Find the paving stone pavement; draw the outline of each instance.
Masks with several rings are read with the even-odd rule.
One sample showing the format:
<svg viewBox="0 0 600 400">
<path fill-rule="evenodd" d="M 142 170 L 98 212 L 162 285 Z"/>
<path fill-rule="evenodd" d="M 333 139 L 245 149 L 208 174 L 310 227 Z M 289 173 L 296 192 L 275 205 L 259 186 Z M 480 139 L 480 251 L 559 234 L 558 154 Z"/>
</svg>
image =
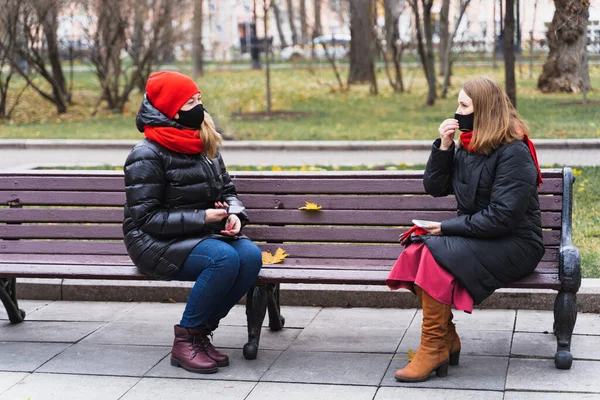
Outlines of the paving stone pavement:
<svg viewBox="0 0 600 400">
<path fill-rule="evenodd" d="M 0 310 L 0 400 L 93 399 L 111 400 L 205 398 L 254 400 L 270 398 L 302 399 L 387 400 L 411 399 L 444 400 L 600 400 L 600 314 L 579 314 L 572 345 L 575 360 L 570 370 L 556 370 L 553 361 L 556 342 L 551 332 L 553 317 L 550 311 L 475 310 L 473 314 L 456 313 L 455 320 L 463 342 L 460 366 L 451 367 L 448 378 L 433 377 L 428 381 L 416 384 L 397 383 L 393 377 L 395 370 L 407 364 L 407 350 L 418 348 L 421 311 L 412 309 L 281 307 L 287 324 L 283 331 L 273 332 L 264 327 L 258 360 L 244 360 L 241 350 L 246 340 L 244 306 L 236 306 L 215 333 L 213 342 L 231 357 L 231 365 L 212 375 L 196 375 L 171 366 L 169 360 L 173 326 L 180 318 L 184 304 L 44 301 L 21 301 L 21 307 L 27 311 L 26 322 L 12 326 Z"/>
</svg>

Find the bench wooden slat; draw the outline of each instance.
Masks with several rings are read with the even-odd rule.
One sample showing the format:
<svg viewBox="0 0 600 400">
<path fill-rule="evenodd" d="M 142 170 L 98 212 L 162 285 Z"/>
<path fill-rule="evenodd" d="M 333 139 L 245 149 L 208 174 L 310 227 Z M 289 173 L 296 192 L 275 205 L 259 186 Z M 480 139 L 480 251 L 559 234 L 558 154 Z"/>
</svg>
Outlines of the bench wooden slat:
<svg viewBox="0 0 600 400">
<path fill-rule="evenodd" d="M 234 180 L 237 190 L 242 193 L 297 194 L 345 194 L 367 193 L 380 194 L 424 194 L 422 178 L 400 178 L 390 176 L 382 179 L 354 177 L 356 178 L 323 178 L 319 179 L 309 178 L 289 178 L 284 180 L 276 178 L 253 178 L 241 177 Z M 23 177 L 1 177 L 0 182 L 0 190 L 22 190 L 55 191 L 122 192 L 124 188 L 124 182 L 122 177 L 60 177 L 56 176 L 50 177 L 25 176 Z M 547 178 L 539 189 L 539 193 L 550 194 L 562 194 L 562 178 Z"/>
<path fill-rule="evenodd" d="M 259 180 L 248 178 L 239 178 L 234 182 L 238 191 L 242 193 L 255 194 L 261 193 L 280 194 L 354 194 L 358 193 L 389 194 L 425 194 L 422 179 L 392 179 L 384 180 L 362 179 L 358 178 L 354 179 L 291 179 L 287 180 L 277 179 L 263 179 Z M 551 178 L 545 180 L 539 189 L 539 193 L 550 194 L 562 194 L 562 179 Z"/>
<path fill-rule="evenodd" d="M 8 176 L 10 177 L 0 176 L 0 190 L 24 190 L 47 191 L 63 191 L 114 192 L 124 192 L 124 180 L 122 176 L 91 176 L 87 177 L 81 176 Z"/>
<path fill-rule="evenodd" d="M 22 204 L 36 206 L 40 205 L 47 206 L 53 205 L 60 206 L 111 206 L 123 208 L 126 201 L 124 190 L 117 192 L 102 192 L 98 191 L 94 192 L 66 191 L 39 191 L 17 190 L 2 190 L 0 193 L 0 203 L 5 205 L 9 202 L 13 202 L 17 200 Z"/>
<path fill-rule="evenodd" d="M 373 171 L 331 171 L 327 172 L 319 171 L 318 172 L 308 171 L 273 172 L 269 171 L 229 171 L 233 177 L 271 178 L 274 176 L 280 176 L 285 175 L 286 178 L 304 178 L 309 177 L 315 179 L 319 179 L 332 176 L 339 178 L 351 179 L 360 176 L 367 176 L 373 179 L 386 179 L 391 177 L 418 178 L 422 176 L 422 171 L 418 170 L 397 170 L 393 171 L 383 170 L 377 170 Z M 23 177 L 43 177 L 54 176 L 79 178 L 86 177 L 102 177 L 123 178 L 123 172 L 111 170 L 26 170 L 24 171 L 1 171 L 0 177 L 4 178 Z M 560 168 L 544 168 L 542 171 L 543 178 L 563 178 L 563 170 Z"/>
<path fill-rule="evenodd" d="M 64 241 L 54 240 L 50 241 L 40 240 L 5 240 L 0 242 L 0 254 L 6 254 L 10 253 L 21 254 L 78 254 L 101 255 L 123 255 L 128 256 L 125 245 L 122 240 L 112 242 L 98 241 L 84 241 L 80 240 L 68 241 Z"/>
<path fill-rule="evenodd" d="M 366 225 L 389 226 L 412 226 L 412 219 L 423 219 L 439 221 L 456 217 L 456 211 L 400 211 L 378 210 L 324 210 L 316 212 L 293 210 L 253 210 L 250 215 L 253 224 L 321 225 Z M 123 219 L 123 209 L 65 208 L 1 208 L 0 213 L 0 223 L 6 222 L 33 223 L 121 223 Z M 542 227 L 547 228 L 559 228 L 561 223 L 559 212 L 542 212 Z"/>
<path fill-rule="evenodd" d="M 83 263 L 92 262 L 120 264 L 130 260 L 122 243 L 90 242 L 65 242 L 57 241 L 51 242 L 29 241 L 4 241 L 0 247 L 0 262 L 26 263 L 44 259 L 49 263 L 61 262 L 68 263 L 79 262 Z M 279 247 L 283 247 L 290 256 L 285 260 L 286 265 L 291 263 L 298 265 L 313 263 L 336 265 L 343 265 L 359 263 L 366 265 L 377 265 L 385 261 L 391 266 L 404 248 L 398 245 L 361 245 L 331 244 L 315 246 L 311 244 L 287 244 L 281 245 L 258 243 L 262 250 L 273 252 Z M 558 248 L 547 248 L 541 261 L 547 262 L 556 262 L 558 258 Z M 365 259 L 365 255 L 370 257 Z"/>
<path fill-rule="evenodd" d="M 294 210 L 304 206 L 306 202 L 313 202 L 322 206 L 324 210 L 416 210 L 449 211 L 456 212 L 457 204 L 454 196 L 440 197 L 436 198 L 425 195 L 365 195 L 361 196 L 351 195 L 281 195 L 259 194 L 240 194 L 240 198 L 248 209 L 279 209 Z M 540 206 L 543 211 L 561 211 L 562 203 L 562 196 L 554 195 L 540 196 Z"/>
<path fill-rule="evenodd" d="M 277 270 L 268 269 L 262 270 L 259 279 L 260 283 L 317 283 L 340 284 L 362 284 L 381 285 L 385 283 L 388 272 L 384 271 L 335 271 L 335 273 L 325 270 Z M 538 274 L 534 272 L 526 277 L 506 287 L 513 288 L 543 288 L 560 289 L 560 281 L 557 274 Z"/>
<path fill-rule="evenodd" d="M 22 264 L 31 265 L 40 264 L 44 265 L 49 264 L 75 265 L 118 266 L 130 267 L 134 265 L 127 256 L 69 255 L 32 255 L 10 254 L 8 255 L 0 255 L 0 271 L 2 271 L 2 264 Z M 262 268 L 284 269 L 293 268 L 345 270 L 377 270 L 390 271 L 396 259 L 381 260 L 367 259 L 320 259 L 292 258 L 288 257 L 283 264 L 266 265 Z M 535 270 L 539 273 L 556 273 L 558 270 L 558 260 L 552 261 L 542 261 Z"/>
<path fill-rule="evenodd" d="M 27 264 L 29 265 L 7 263 L 0 265 L 0 275 L 4 277 L 58 278 L 89 279 L 112 279 L 135 280 L 145 280 L 152 279 L 140 273 L 135 266 L 108 266 L 56 264 Z"/>
<path fill-rule="evenodd" d="M 302 226 L 287 227 L 271 226 L 247 226 L 243 232 L 255 241 L 296 242 L 351 242 L 374 243 L 397 243 L 399 236 L 405 229 L 383 228 L 352 228 L 348 227 Z M 108 240 L 112 239 L 117 240 L 122 239 L 122 230 L 121 225 L 5 225 L 0 232 L 0 238 L 9 239 L 17 238 L 26 239 L 81 239 L 86 240 L 103 239 Z M 543 230 L 545 243 L 549 245 L 557 245 L 560 239 L 560 231 L 556 230 Z"/>
<path fill-rule="evenodd" d="M 284 195 L 262 194 L 240 194 L 240 198 L 248 209 L 283 209 L 292 210 L 304 206 L 306 202 L 315 202 L 327 210 L 420 210 L 424 209 L 437 211 L 442 210 L 455 211 L 457 205 L 454 196 L 435 198 L 430 196 L 416 195 L 320 195 Z M 84 192 L 62 191 L 7 191 L 0 191 L 0 204 L 6 205 L 17 200 L 23 205 L 34 206 L 47 206 L 51 205 L 66 206 L 112 206 L 122 208 L 126 201 L 124 192 Z M 562 206 L 562 196 L 556 195 L 544 195 L 539 197 L 542 211 L 560 211 Z"/>
<path fill-rule="evenodd" d="M 81 254 L 33 254 L 11 253 L 0 253 L 0 263 L 36 263 L 41 264 L 45 263 L 52 264 L 62 263 L 69 264 L 78 264 L 117 265 L 132 264 L 132 262 L 127 254 L 117 255 L 101 255 L 82 252 Z M 393 265 L 396 259 L 404 248 L 401 246 L 393 246 L 394 252 L 385 251 L 391 255 L 389 259 L 361 258 L 337 258 L 331 257 L 318 259 L 314 257 L 308 258 L 299 257 L 295 254 L 290 254 L 283 265 L 302 265 L 313 264 L 339 266 L 348 265 Z M 558 263 L 558 250 L 551 248 L 547 249 L 542 259 L 543 262 Z M 258 244 L 262 247 L 270 245 Z M 327 245 L 330 247 L 336 245 Z"/>
<path fill-rule="evenodd" d="M 387 260 L 391 265 L 401 252 L 402 247 L 398 245 L 362 245 L 332 244 L 315 246 L 311 244 L 268 244 L 260 243 L 259 245 L 262 250 L 273 252 L 279 247 L 283 247 L 289 255 L 289 259 L 297 263 L 305 262 L 314 263 L 317 258 L 319 263 L 352 262 L 356 259 L 363 259 L 368 256 L 371 262 L 376 263 L 380 260 Z M 88 255 L 92 257 L 105 256 L 115 256 L 124 259 L 128 258 L 124 244 L 120 242 L 98 242 L 82 241 L 76 242 L 54 241 L 36 241 L 5 241 L 0 244 L 0 259 L 7 257 L 39 257 L 38 254 L 46 257 L 54 255 L 58 257 L 66 257 L 84 255 Z M 557 261 L 559 251 L 555 248 L 547 248 L 542 261 Z"/>
<path fill-rule="evenodd" d="M 145 280 L 149 278 L 139 273 L 136 267 L 114 266 L 77 266 L 60 264 L 54 265 L 29 265 L 25 267 L 21 264 L 2 264 L 0 272 L 4 277 L 24 277 L 51 278 L 104 279 Z M 373 271 L 339 270 L 335 271 L 314 269 L 266 269 L 260 270 L 259 283 L 318 283 L 341 284 L 364 284 L 383 285 L 389 271 Z M 549 288 L 560 289 L 560 282 L 557 274 L 540 274 L 535 272 L 507 287 Z"/>
</svg>

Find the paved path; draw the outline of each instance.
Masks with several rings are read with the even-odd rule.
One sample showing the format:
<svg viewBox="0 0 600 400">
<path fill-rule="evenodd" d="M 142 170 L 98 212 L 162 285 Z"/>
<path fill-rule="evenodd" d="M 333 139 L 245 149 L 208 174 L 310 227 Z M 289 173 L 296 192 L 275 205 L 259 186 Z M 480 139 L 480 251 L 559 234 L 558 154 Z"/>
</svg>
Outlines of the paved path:
<svg viewBox="0 0 600 400">
<path fill-rule="evenodd" d="M 22 305 L 28 312 L 27 321 L 11 326 L 0 311 L 0 377 L 0 400 L 11 399 L 83 399 L 164 400 L 188 398 L 241 399 L 287 398 L 294 399 L 399 400 L 403 399 L 566 400 L 600 399 L 600 346 L 600 314 L 579 314 L 572 347 L 575 360 L 571 370 L 556 370 L 553 361 L 555 342 L 552 332 L 552 312 L 497 310 L 477 310 L 471 315 L 459 312 L 455 319 L 464 344 L 460 367 L 451 367 L 448 378 L 432 378 L 427 382 L 416 384 L 399 384 L 393 378 L 394 371 L 405 365 L 408 349 L 417 350 L 421 313 L 414 309 L 354 309 L 303 307 L 283 307 L 287 327 L 278 333 L 264 329 L 258 360 L 243 360 L 241 350 L 246 338 L 244 310 L 242 306 L 235 307 L 216 332 L 213 341 L 232 358 L 231 365 L 212 375 L 197 375 L 170 366 L 169 359 L 173 324 L 178 323 L 184 304 L 22 301 Z"/>
<path fill-rule="evenodd" d="M 356 165 L 407 164 L 425 164 L 429 155 L 431 141 L 312 142 L 247 141 L 226 141 L 222 150 L 223 157 L 227 165 Z M 137 141 L 80 141 L 0 140 L 0 169 L 20 169 L 41 166 L 72 165 L 98 165 L 107 164 L 121 167 L 129 151 Z M 580 140 L 535 140 L 541 165 L 551 165 L 555 164 L 576 166 L 587 165 L 600 165 L 600 140 L 590 139 Z"/>
<path fill-rule="evenodd" d="M 204 67 L 205 70 L 210 71 L 215 70 L 219 71 L 242 70 L 251 70 L 252 66 L 250 60 L 244 63 L 207 63 Z M 330 64 L 325 61 L 318 63 L 308 62 L 294 64 L 290 63 L 272 63 L 270 69 L 290 69 L 313 68 L 331 68 Z M 484 67 L 493 67 L 493 61 L 462 61 L 458 60 L 453 62 L 453 66 Z M 192 65 L 171 65 L 167 64 L 159 67 L 163 70 L 192 71 Z M 78 65 L 73 67 L 73 72 L 94 72 L 96 68 L 92 65 Z M 422 68 L 420 62 L 402 62 L 403 68 Z M 339 67 L 348 67 L 349 63 L 345 60 L 341 60 L 337 63 Z M 589 60 L 588 64 L 594 66 L 600 64 L 600 60 Z M 545 62 L 537 60 L 533 62 L 534 66 L 542 66 Z M 521 63 L 524 67 L 529 65 L 529 60 L 524 58 Z M 386 65 L 382 62 L 376 62 L 377 67 L 383 67 Z M 68 66 L 63 66 L 63 71 L 67 72 L 71 70 Z M 498 65 L 501 65 L 501 60 L 498 60 Z"/>
</svg>

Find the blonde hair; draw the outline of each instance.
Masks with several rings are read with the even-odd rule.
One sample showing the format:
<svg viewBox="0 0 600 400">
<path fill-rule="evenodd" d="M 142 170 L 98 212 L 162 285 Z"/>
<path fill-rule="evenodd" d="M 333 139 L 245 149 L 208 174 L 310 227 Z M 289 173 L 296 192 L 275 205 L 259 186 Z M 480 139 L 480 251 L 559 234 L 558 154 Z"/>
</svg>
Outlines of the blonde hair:
<svg viewBox="0 0 600 400">
<path fill-rule="evenodd" d="M 204 149 L 208 157 L 212 158 L 216 157 L 218 148 L 222 143 L 222 138 L 221 134 L 217 132 L 215 126 L 214 122 L 208 113 L 205 112 L 204 116 L 204 120 L 198 133 L 199 137 L 201 138 L 203 143 Z"/>
<path fill-rule="evenodd" d="M 475 151 L 485 154 L 489 154 L 504 144 L 523 139 L 524 135 L 529 133 L 529 129 L 512 104 L 504 90 L 489 77 L 480 77 L 467 82 L 463 86 L 464 93 L 472 99 L 474 112 L 474 124 L 473 135 L 470 146 Z"/>
</svg>

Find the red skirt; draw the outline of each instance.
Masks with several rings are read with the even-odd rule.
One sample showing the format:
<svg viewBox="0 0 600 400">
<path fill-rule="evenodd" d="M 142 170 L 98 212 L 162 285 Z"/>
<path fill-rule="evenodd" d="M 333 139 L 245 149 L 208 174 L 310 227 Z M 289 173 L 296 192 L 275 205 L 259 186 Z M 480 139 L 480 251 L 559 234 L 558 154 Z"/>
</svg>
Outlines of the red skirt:
<svg viewBox="0 0 600 400">
<path fill-rule="evenodd" d="M 473 308 L 473 300 L 466 288 L 459 282 L 455 278 L 452 274 L 443 268 L 437 263 L 424 243 L 416 243 L 408 246 L 400 255 L 386 280 L 386 283 L 390 289 L 395 290 L 402 288 L 414 291 L 413 285 L 419 286 L 432 297 L 441 303 L 453 305 L 456 309 L 471 313 Z"/>
</svg>

